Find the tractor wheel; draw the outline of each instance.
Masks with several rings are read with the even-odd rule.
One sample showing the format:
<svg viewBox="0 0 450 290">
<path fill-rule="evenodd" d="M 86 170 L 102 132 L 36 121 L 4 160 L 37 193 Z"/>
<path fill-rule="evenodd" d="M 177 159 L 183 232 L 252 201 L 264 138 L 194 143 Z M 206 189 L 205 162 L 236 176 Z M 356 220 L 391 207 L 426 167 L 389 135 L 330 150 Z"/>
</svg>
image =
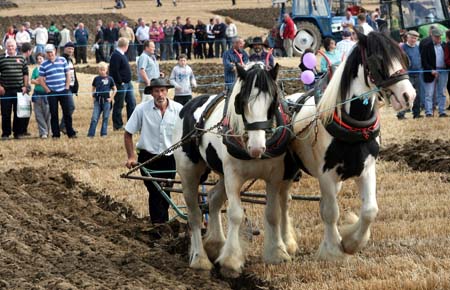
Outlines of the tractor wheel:
<svg viewBox="0 0 450 290">
<path fill-rule="evenodd" d="M 298 29 L 295 37 L 293 41 L 294 53 L 295 56 L 300 56 L 306 48 L 311 48 L 315 53 L 319 49 L 322 43 L 322 38 L 321 33 L 318 27 L 312 23 L 303 21 L 296 23 Z"/>
</svg>

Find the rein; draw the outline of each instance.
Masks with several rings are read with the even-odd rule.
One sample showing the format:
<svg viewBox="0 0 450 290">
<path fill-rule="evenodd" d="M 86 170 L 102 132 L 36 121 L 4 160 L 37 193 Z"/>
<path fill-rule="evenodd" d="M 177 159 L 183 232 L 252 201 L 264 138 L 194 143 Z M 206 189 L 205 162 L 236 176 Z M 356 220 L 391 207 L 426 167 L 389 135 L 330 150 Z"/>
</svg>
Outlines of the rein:
<svg viewBox="0 0 450 290">
<path fill-rule="evenodd" d="M 388 77 L 389 78 L 384 79 L 380 72 L 381 71 L 380 64 L 383 60 L 376 56 L 375 55 L 368 57 L 365 49 L 361 47 L 361 54 L 362 62 L 364 69 L 364 73 L 367 87 L 369 85 L 366 79 L 370 79 L 370 81 L 378 87 L 384 89 L 388 89 L 388 87 L 400 81 L 409 79 L 408 72 L 403 68 L 397 71 L 393 74 Z"/>
</svg>

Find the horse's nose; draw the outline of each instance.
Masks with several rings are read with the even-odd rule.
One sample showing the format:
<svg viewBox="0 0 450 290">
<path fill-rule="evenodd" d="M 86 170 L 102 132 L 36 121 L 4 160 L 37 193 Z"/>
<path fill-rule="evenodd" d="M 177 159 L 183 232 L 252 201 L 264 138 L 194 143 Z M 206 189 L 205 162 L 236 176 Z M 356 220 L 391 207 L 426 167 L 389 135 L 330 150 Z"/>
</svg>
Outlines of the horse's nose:
<svg viewBox="0 0 450 290">
<path fill-rule="evenodd" d="M 249 146 L 248 149 L 248 150 L 250 157 L 255 158 L 261 158 L 262 154 L 265 152 L 266 148 L 267 147 L 253 147 Z"/>
<path fill-rule="evenodd" d="M 406 106 L 407 108 L 411 108 L 413 103 L 416 96 L 415 94 L 411 95 L 406 92 L 403 95 L 404 100 L 405 98 Z"/>
</svg>

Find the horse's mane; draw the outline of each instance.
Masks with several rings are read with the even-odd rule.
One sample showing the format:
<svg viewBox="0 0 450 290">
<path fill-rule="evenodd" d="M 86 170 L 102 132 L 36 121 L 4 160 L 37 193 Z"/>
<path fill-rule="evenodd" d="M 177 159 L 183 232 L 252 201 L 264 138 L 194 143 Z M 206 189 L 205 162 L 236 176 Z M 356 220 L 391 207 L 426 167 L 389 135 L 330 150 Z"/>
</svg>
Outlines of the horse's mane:
<svg viewBox="0 0 450 290">
<path fill-rule="evenodd" d="M 339 67 L 334 74 L 332 79 L 328 85 L 321 100 L 318 105 L 318 110 L 321 114 L 322 118 L 326 122 L 331 119 L 334 112 L 333 108 L 335 107 L 337 102 L 341 102 L 352 96 L 348 96 L 351 86 L 351 84 L 358 75 L 359 70 L 363 63 L 362 55 L 365 49 L 367 59 L 373 55 L 379 60 L 380 68 L 379 72 L 383 78 L 389 78 L 390 70 L 393 66 L 395 61 L 400 61 L 404 68 L 406 66 L 404 56 L 398 44 L 388 36 L 382 33 L 376 32 L 372 32 L 367 36 L 358 33 L 359 42 L 355 45 L 345 61 Z"/>
<path fill-rule="evenodd" d="M 245 66 L 246 72 L 246 78 L 243 80 L 238 76 L 229 99 L 227 111 L 227 116 L 230 122 L 230 126 L 233 130 L 234 134 L 242 134 L 244 130 L 244 125 L 242 115 L 236 113 L 236 106 L 240 107 L 243 113 L 245 106 L 250 105 L 259 97 L 261 92 L 267 92 L 269 96 L 276 98 L 278 90 L 275 80 L 274 81 L 269 72 L 265 69 L 263 64 L 258 62 L 250 62 Z M 254 88 L 258 89 L 258 93 L 252 97 L 252 91 Z M 273 98 L 271 102 L 275 101 Z"/>
</svg>

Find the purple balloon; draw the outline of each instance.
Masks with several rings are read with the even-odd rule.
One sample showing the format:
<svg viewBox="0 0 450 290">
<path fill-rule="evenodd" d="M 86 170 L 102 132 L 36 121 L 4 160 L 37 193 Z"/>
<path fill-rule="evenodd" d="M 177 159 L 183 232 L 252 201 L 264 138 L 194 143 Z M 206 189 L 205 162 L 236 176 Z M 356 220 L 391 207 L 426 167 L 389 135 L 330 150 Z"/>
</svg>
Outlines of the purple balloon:
<svg viewBox="0 0 450 290">
<path fill-rule="evenodd" d="M 305 70 L 307 71 L 302 72 L 301 77 L 302 82 L 307 85 L 314 83 L 315 77 L 314 73 L 310 70 Z"/>
<path fill-rule="evenodd" d="M 309 69 L 313 69 L 316 65 L 317 62 L 316 57 L 313 53 L 309 52 L 310 53 L 306 53 L 303 57 L 303 64 Z"/>
</svg>

